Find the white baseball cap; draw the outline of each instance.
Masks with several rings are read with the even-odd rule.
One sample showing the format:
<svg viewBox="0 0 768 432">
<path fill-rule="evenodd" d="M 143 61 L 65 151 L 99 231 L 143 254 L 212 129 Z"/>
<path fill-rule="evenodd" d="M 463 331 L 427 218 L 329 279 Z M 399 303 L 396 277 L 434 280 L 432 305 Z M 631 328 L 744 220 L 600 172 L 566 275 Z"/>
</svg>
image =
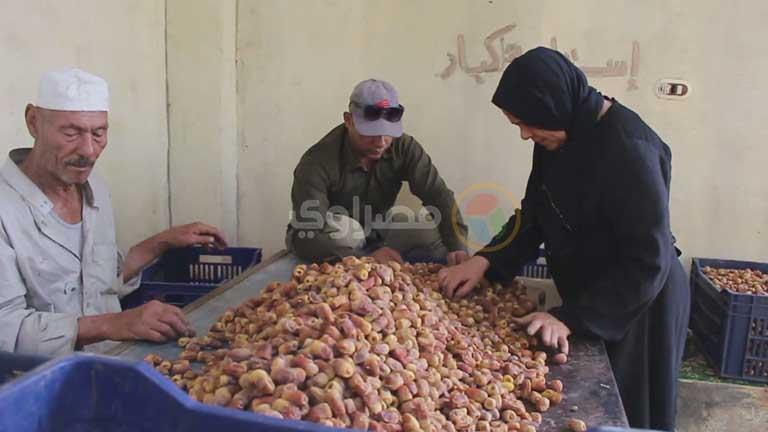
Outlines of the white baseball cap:
<svg viewBox="0 0 768 432">
<path fill-rule="evenodd" d="M 47 109 L 65 111 L 109 111 L 109 92 L 107 82 L 102 78 L 76 68 L 61 69 L 47 72 L 40 78 L 36 106 Z"/>
</svg>

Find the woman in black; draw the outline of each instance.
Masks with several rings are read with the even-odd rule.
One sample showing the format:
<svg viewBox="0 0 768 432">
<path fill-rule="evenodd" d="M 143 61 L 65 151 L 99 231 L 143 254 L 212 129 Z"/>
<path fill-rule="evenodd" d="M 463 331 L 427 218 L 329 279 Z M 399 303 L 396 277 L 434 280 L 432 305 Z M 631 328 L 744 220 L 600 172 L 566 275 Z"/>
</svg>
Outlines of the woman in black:
<svg viewBox="0 0 768 432">
<path fill-rule="evenodd" d="M 583 73 L 559 52 L 538 47 L 515 59 L 505 70 L 492 101 L 521 130 L 521 138 L 535 141 L 532 169 L 521 208 L 519 226 L 514 215 L 487 246 L 466 262 L 444 269 L 439 276 L 446 296 L 465 296 L 485 274 L 490 279 L 513 279 L 523 264 L 536 258 L 539 246 L 544 242 L 547 261 L 564 304 L 548 312 L 536 312 L 516 321 L 527 326 L 530 334 L 539 333 L 544 344 L 567 353 L 570 333 L 598 336 L 604 340 L 631 427 L 674 430 L 678 372 L 684 347 L 689 313 L 690 292 L 670 227 L 669 200 L 671 150 L 638 115 L 615 100 L 606 98 L 589 85 Z"/>
</svg>

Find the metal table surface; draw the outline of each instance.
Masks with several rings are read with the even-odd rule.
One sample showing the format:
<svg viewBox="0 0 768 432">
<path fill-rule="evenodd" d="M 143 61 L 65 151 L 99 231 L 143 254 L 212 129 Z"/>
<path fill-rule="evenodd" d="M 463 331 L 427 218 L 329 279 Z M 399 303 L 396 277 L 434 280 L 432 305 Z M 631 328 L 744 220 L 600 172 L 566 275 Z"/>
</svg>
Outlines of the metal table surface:
<svg viewBox="0 0 768 432">
<path fill-rule="evenodd" d="M 561 404 L 552 407 L 545 415 L 539 432 L 561 431 L 567 419 L 573 417 L 584 420 L 590 427 L 598 425 L 628 427 L 626 416 L 618 392 L 603 341 L 575 338 L 571 343 L 571 352 L 568 364 L 550 367 L 551 378 L 560 378 L 565 384 L 565 397 Z M 257 266 L 249 270 L 183 309 L 197 334 L 205 334 L 212 323 L 230 306 L 235 306 L 256 295 L 270 282 L 288 280 L 295 265 L 301 261 L 286 252 L 279 252 Z M 174 343 L 158 344 L 142 342 L 120 344 L 107 353 L 129 360 L 142 360 L 147 354 L 154 353 L 164 358 L 176 358 L 182 350 Z"/>
</svg>

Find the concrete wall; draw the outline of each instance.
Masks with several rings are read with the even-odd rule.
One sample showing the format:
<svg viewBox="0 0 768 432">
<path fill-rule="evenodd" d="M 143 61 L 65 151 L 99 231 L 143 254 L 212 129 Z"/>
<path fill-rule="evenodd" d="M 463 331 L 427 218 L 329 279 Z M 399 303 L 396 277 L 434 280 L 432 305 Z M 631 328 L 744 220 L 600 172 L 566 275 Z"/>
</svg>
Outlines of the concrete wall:
<svg viewBox="0 0 768 432">
<path fill-rule="evenodd" d="M 678 391 L 678 411 L 677 432 L 717 432 L 721 431 L 764 432 L 768 423 L 768 391 L 765 386 L 761 387 L 687 380 L 680 380 Z"/>
<path fill-rule="evenodd" d="M 457 56 L 457 34 L 464 34 L 468 68 L 490 60 L 482 42 L 494 31 L 514 24 L 503 36 L 506 47 L 515 44 L 523 50 L 555 41 L 561 51 L 577 50 L 579 66 L 602 66 L 608 58 L 632 63 L 633 40 L 639 48 L 636 76 L 591 77 L 593 85 L 636 110 L 667 141 L 674 151 L 672 209 L 674 230 L 686 255 L 768 260 L 768 182 L 763 168 L 768 165 L 763 103 L 768 95 L 768 57 L 762 48 L 768 4 L 755 0 L 723 7 L 719 1 L 642 2 L 462 1 L 226 0 L 61 1 L 39 0 L 28 2 L 3 1 L 0 26 L 0 136 L 4 137 L 1 150 L 31 144 L 23 125 L 23 105 L 34 97 L 37 78 L 44 70 L 71 64 L 102 74 L 112 83 L 111 144 L 98 166 L 112 186 L 123 247 L 172 223 L 202 219 L 221 226 L 240 245 L 260 245 L 268 254 L 282 247 L 283 228 L 287 221 L 292 170 L 303 151 L 340 121 L 353 85 L 368 76 L 386 79 L 397 85 L 406 108 L 405 128 L 427 148 L 449 185 L 459 194 L 483 183 L 495 183 L 519 201 L 530 166 L 531 149 L 489 101 L 501 72 L 488 70 L 474 77 L 458 68 L 444 79 L 439 76 L 448 64 L 447 52 Z M 677 101 L 661 100 L 652 91 L 659 78 L 683 78 L 692 85 L 689 98 Z M 637 89 L 628 91 L 630 78 L 634 78 Z"/>
<path fill-rule="evenodd" d="M 111 189 L 118 227 L 118 241 L 124 247 L 168 226 L 167 139 L 164 2 L 140 0 L 17 1 L 1 0 L 0 5 L 0 130 L 0 152 L 4 164 L 8 149 L 33 145 L 24 123 L 24 109 L 27 103 L 34 102 L 39 76 L 47 70 L 70 66 L 79 67 L 105 77 L 110 82 L 111 100 L 110 125 L 108 146 L 97 164 L 97 169 L 107 180 Z"/>
<path fill-rule="evenodd" d="M 406 130 L 422 141 L 448 183 L 458 193 L 479 183 L 497 183 L 520 199 L 530 167 L 531 145 L 522 143 L 517 132 L 489 102 L 501 72 L 482 73 L 483 84 L 459 69 L 447 80 L 436 76 L 448 64 L 446 52 L 457 53 L 457 33 L 465 34 L 467 65 L 475 66 L 488 57 L 482 42 L 491 32 L 513 23 L 516 27 L 504 36 L 506 44 L 518 43 L 523 50 L 550 43 L 554 36 L 561 51 L 578 50 L 579 65 L 601 66 L 610 58 L 631 63 L 633 42 L 638 41 L 640 51 L 635 90 L 628 90 L 629 72 L 623 77 L 591 78 L 591 84 L 636 110 L 674 150 L 672 208 L 674 230 L 686 255 L 768 260 L 768 183 L 764 169 L 768 164 L 767 131 L 760 120 L 765 114 L 762 101 L 768 96 L 768 86 L 762 78 L 768 74 L 768 58 L 761 47 L 768 4 L 756 0 L 725 7 L 717 1 L 586 2 L 432 1 L 393 1 L 385 2 L 240 0 L 238 30 L 238 97 L 242 154 L 240 160 L 240 238 L 243 243 L 260 244 L 273 251 L 282 245 L 282 225 L 286 224 L 292 170 L 301 153 L 339 121 L 352 86 L 368 76 L 388 79 L 399 89 L 406 112 Z M 657 99 L 652 89 L 659 78 L 684 78 L 692 85 L 689 98 L 679 101 Z"/>
<path fill-rule="evenodd" d="M 200 220 L 221 227 L 228 239 L 235 241 L 237 221 L 237 185 L 236 181 L 237 165 L 236 72 L 235 60 L 236 38 L 236 9 L 234 0 L 168 0 L 167 42 L 170 145 L 169 179 L 170 183 L 172 225 Z"/>
</svg>

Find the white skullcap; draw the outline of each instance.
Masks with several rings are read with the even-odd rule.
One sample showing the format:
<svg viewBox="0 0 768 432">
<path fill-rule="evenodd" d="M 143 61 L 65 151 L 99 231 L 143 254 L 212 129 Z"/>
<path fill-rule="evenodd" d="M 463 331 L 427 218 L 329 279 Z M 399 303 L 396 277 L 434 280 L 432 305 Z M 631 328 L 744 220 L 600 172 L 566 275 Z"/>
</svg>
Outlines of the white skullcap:
<svg viewBox="0 0 768 432">
<path fill-rule="evenodd" d="M 109 111 L 109 94 L 107 82 L 100 77 L 78 69 L 72 68 L 47 72 L 40 79 L 38 90 L 37 106 L 45 109 L 67 111 Z"/>
</svg>

